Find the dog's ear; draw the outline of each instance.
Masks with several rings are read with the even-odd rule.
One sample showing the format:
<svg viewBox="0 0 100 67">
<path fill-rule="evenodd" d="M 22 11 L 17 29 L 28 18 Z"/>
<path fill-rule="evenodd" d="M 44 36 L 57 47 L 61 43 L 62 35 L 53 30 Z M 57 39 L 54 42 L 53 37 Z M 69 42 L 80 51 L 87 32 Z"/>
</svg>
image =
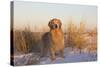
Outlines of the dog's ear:
<svg viewBox="0 0 100 67">
<path fill-rule="evenodd" d="M 50 28 L 51 22 L 51 21 L 49 21 L 48 25 Z"/>
<path fill-rule="evenodd" d="M 60 20 L 59 23 L 60 21 L 59 26 L 60 29 L 62 25 L 61 21 Z"/>
<path fill-rule="evenodd" d="M 51 24 L 53 20 L 50 20 L 48 24 L 49 27 L 51 27 Z"/>
</svg>

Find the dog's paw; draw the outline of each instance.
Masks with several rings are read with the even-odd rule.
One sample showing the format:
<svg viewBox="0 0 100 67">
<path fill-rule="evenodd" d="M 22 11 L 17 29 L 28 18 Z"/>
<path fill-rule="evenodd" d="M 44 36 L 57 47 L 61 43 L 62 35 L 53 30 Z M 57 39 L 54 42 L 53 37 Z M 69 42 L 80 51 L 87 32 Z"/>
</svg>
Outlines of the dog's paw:
<svg viewBox="0 0 100 67">
<path fill-rule="evenodd" d="M 53 62 L 57 59 L 55 57 L 51 57 L 51 61 Z"/>
</svg>

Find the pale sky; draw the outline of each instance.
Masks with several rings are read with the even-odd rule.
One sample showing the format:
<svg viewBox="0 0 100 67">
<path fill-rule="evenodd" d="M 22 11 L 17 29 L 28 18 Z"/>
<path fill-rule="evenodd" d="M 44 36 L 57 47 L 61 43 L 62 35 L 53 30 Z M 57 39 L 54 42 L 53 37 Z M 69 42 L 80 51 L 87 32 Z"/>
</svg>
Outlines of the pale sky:
<svg viewBox="0 0 100 67">
<path fill-rule="evenodd" d="M 14 27 L 17 28 L 23 28 L 23 27 L 28 25 L 32 28 L 37 27 L 39 28 L 44 27 L 48 27 L 48 23 L 50 19 L 54 18 L 58 18 L 61 19 L 63 26 L 67 25 L 68 24 L 70 19 L 72 19 L 75 24 L 79 24 L 80 22 L 80 21 L 84 20 L 87 28 L 90 28 L 96 26 L 97 22 L 97 7 L 95 6 L 78 5 L 75 5 L 71 4 L 73 5 L 65 4 L 58 4 L 44 3 L 40 2 L 42 3 L 38 2 L 40 3 L 36 2 L 29 2 L 19 1 L 15 1 L 14 4 Z"/>
</svg>

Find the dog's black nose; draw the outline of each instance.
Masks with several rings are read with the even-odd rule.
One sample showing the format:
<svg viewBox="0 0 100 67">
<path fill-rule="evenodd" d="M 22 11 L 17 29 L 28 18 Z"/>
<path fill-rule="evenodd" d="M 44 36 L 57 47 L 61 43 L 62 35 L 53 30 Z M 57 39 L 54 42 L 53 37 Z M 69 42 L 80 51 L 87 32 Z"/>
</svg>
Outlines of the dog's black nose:
<svg viewBox="0 0 100 67">
<path fill-rule="evenodd" d="M 55 28 L 57 28 L 57 24 L 55 24 Z"/>
<path fill-rule="evenodd" d="M 58 28 L 57 24 L 55 24 L 51 27 L 54 29 Z"/>
</svg>

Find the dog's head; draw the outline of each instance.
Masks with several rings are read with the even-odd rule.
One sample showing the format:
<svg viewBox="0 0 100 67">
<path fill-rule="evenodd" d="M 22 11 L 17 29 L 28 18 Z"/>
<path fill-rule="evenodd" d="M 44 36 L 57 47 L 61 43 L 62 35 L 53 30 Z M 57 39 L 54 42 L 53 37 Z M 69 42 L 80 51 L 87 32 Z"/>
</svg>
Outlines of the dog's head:
<svg viewBox="0 0 100 67">
<path fill-rule="evenodd" d="M 55 19 L 57 18 L 50 20 L 48 24 L 48 25 L 50 28 L 51 29 L 60 29 L 62 24 L 60 20 L 61 19 Z"/>
</svg>

